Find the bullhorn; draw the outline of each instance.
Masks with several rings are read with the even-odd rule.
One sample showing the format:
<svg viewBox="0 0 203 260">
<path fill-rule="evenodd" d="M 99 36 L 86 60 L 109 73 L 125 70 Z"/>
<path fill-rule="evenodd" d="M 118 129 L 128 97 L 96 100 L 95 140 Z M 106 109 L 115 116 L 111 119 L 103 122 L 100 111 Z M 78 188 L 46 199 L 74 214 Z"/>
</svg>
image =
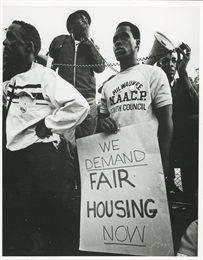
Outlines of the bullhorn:
<svg viewBox="0 0 203 260">
<path fill-rule="evenodd" d="M 146 58 L 143 59 L 146 61 L 142 62 L 145 64 L 154 65 L 160 58 L 165 56 L 166 54 L 167 56 L 167 52 L 173 51 L 175 50 L 175 46 L 173 44 L 166 36 L 159 32 L 154 32 L 155 40 L 152 48 L 149 54 Z"/>
</svg>

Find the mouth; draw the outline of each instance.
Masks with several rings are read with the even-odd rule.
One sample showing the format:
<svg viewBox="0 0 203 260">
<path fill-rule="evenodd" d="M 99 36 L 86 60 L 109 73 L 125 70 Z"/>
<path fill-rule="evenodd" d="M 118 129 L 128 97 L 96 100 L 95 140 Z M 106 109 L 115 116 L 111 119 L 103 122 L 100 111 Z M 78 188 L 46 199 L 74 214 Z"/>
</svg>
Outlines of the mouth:
<svg viewBox="0 0 203 260">
<path fill-rule="evenodd" d="M 3 53 L 5 54 L 9 52 L 9 50 L 5 47 L 4 46 Z"/>
<path fill-rule="evenodd" d="M 115 51 L 115 55 L 123 54 L 124 53 L 124 49 L 122 48 L 116 48 Z"/>
<path fill-rule="evenodd" d="M 167 74 L 174 75 L 175 74 L 175 70 L 174 69 L 166 71 Z"/>
<path fill-rule="evenodd" d="M 115 50 L 115 52 L 119 52 L 123 50 L 123 48 L 121 47 L 117 47 Z"/>
</svg>

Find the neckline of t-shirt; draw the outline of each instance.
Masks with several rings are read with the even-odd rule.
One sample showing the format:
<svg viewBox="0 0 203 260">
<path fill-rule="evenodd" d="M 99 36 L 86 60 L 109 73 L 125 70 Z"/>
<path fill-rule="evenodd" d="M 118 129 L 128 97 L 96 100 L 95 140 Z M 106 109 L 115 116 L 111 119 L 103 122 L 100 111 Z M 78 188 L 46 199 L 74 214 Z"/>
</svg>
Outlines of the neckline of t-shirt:
<svg viewBox="0 0 203 260">
<path fill-rule="evenodd" d="M 125 73 L 138 67 L 140 64 L 136 64 L 126 69 L 119 72 L 121 75 L 121 73 Z"/>
</svg>

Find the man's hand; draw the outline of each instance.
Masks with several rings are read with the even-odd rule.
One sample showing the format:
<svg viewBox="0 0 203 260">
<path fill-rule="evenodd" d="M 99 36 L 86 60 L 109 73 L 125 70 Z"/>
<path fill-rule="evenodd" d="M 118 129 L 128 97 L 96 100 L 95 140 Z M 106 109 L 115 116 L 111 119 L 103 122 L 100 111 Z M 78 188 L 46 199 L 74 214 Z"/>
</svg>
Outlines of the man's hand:
<svg viewBox="0 0 203 260">
<path fill-rule="evenodd" d="M 113 118 L 109 116 L 110 117 L 105 118 L 101 118 L 100 121 L 100 126 L 103 131 L 110 134 L 116 133 L 115 134 L 118 132 L 119 128 L 116 122 Z"/>
<path fill-rule="evenodd" d="M 39 122 L 36 127 L 36 134 L 38 137 L 44 139 L 42 138 L 50 137 L 52 134 L 51 130 L 46 127 L 44 120 L 43 120 Z"/>
<path fill-rule="evenodd" d="M 176 67 L 178 72 L 185 71 L 188 63 L 190 59 L 191 49 L 187 44 L 183 43 L 176 49 L 178 57 L 177 63 L 177 67 Z"/>
<path fill-rule="evenodd" d="M 86 26 L 81 26 L 81 38 L 88 39 L 89 37 L 89 26 L 88 25 Z"/>
<path fill-rule="evenodd" d="M 74 22 L 72 27 L 72 31 L 74 36 L 76 40 L 81 41 L 83 39 L 88 39 L 89 37 L 89 24 L 86 22 L 81 21 L 83 20 L 78 20 Z"/>
</svg>

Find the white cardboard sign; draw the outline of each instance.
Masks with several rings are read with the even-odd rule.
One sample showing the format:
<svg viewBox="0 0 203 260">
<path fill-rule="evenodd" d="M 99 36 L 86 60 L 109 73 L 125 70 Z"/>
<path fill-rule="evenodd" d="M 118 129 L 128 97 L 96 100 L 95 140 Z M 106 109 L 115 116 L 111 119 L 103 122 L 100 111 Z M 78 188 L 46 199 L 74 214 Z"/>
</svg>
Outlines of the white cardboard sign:
<svg viewBox="0 0 203 260">
<path fill-rule="evenodd" d="M 155 131 L 150 123 L 145 123 L 124 127 L 116 134 L 109 135 L 104 133 L 98 134 L 83 138 L 77 140 L 78 153 L 80 162 L 81 182 L 81 212 L 80 235 L 80 250 L 131 255 L 160 256 L 174 256 L 171 230 L 164 178 L 159 148 Z"/>
</svg>

